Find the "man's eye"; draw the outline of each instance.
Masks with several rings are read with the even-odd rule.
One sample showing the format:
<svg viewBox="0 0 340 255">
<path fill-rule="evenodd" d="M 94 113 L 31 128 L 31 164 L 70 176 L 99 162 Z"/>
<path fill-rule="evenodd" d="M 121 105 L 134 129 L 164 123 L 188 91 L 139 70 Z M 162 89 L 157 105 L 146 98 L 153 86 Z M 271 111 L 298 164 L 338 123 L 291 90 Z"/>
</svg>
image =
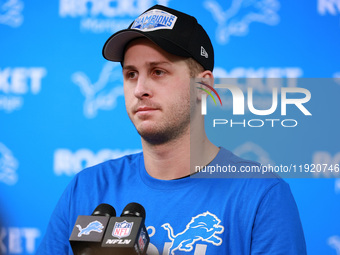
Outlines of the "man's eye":
<svg viewBox="0 0 340 255">
<path fill-rule="evenodd" d="M 165 74 L 166 73 L 162 70 L 160 70 L 156 69 L 154 72 L 155 75 L 157 76 L 161 76 Z"/>
<path fill-rule="evenodd" d="M 136 78 L 137 75 L 136 72 L 128 72 L 126 76 L 128 77 L 126 78 L 132 79 Z"/>
</svg>

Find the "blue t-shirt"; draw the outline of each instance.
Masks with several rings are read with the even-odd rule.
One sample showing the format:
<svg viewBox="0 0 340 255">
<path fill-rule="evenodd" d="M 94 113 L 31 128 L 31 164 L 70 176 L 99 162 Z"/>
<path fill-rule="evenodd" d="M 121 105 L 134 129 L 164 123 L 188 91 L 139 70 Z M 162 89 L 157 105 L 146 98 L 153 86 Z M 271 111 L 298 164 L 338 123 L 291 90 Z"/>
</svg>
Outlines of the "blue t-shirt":
<svg viewBox="0 0 340 255">
<path fill-rule="evenodd" d="M 70 183 L 61 197 L 53 213 L 45 236 L 38 250 L 37 255 L 58 255 L 73 254 L 68 240 L 70 236 L 78 215 L 90 215 L 99 204 L 104 203 L 114 205 L 118 216 L 129 202 L 137 202 L 144 206 L 146 213 L 145 223 L 150 237 L 148 255 L 240 255 L 244 254 L 297 255 L 305 255 L 306 251 L 304 236 L 296 204 L 287 183 L 279 178 L 199 178 L 200 173 L 190 177 L 174 180 L 161 180 L 153 178 L 147 172 L 144 165 L 143 153 L 139 153 L 108 161 L 81 171 Z M 253 165 L 257 163 L 241 159 L 222 147 L 217 155 L 210 165 Z"/>
</svg>

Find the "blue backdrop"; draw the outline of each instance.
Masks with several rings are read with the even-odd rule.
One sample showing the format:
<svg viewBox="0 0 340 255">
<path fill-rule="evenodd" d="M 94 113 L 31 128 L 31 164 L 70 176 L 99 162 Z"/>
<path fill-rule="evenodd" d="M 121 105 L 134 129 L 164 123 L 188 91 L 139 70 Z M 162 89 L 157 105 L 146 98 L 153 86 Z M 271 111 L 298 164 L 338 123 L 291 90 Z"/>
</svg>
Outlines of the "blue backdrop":
<svg viewBox="0 0 340 255">
<path fill-rule="evenodd" d="M 196 1 L 164 0 L 72 0 L 46 1 L 0 0 L 0 199 L 1 211 L 0 254 L 34 254 L 44 234 L 51 213 L 60 195 L 73 176 L 85 167 L 105 160 L 141 150 L 140 139 L 125 112 L 120 64 L 106 62 L 101 54 L 103 44 L 112 33 L 128 26 L 131 21 L 150 6 L 159 3 L 188 13 L 196 17 L 205 28 L 212 39 L 216 54 L 215 75 L 219 77 L 298 78 L 331 78 L 334 83 L 313 87 L 310 109 L 312 113 L 311 121 L 297 129 L 255 131 L 251 129 L 238 129 L 228 135 L 233 138 L 221 144 L 239 155 L 263 162 L 282 162 L 283 158 L 290 162 L 340 164 L 339 109 L 340 81 L 334 78 L 340 77 L 340 0 L 311 0 L 293 1 L 271 0 L 200 0 Z M 316 175 L 312 178 L 288 178 L 289 182 L 298 205 L 307 243 L 308 254 L 313 255 L 325 254 L 340 255 L 340 186 L 339 173 L 330 175 Z M 259 96 L 268 97 L 268 91 L 258 89 Z M 288 141 L 290 146 L 280 146 Z"/>
</svg>

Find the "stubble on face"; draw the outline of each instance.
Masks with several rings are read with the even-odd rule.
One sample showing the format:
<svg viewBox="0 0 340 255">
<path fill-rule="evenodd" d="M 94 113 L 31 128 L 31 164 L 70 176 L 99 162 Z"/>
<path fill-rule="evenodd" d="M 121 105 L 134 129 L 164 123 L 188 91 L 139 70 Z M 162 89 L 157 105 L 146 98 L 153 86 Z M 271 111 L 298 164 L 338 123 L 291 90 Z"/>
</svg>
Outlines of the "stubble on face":
<svg viewBox="0 0 340 255">
<path fill-rule="evenodd" d="M 141 125 L 138 129 L 136 126 L 137 131 L 144 140 L 151 144 L 156 145 L 167 143 L 175 140 L 185 135 L 190 135 L 190 95 L 182 95 L 179 100 L 181 104 L 175 102 L 168 108 L 169 110 L 167 115 L 153 126 L 144 127 Z"/>
</svg>

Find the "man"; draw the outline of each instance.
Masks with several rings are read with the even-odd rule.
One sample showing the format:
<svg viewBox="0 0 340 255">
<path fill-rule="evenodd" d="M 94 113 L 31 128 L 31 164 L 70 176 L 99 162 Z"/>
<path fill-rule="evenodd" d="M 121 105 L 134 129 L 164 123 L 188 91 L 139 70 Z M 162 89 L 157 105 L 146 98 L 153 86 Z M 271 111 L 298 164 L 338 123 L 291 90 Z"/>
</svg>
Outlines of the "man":
<svg viewBox="0 0 340 255">
<path fill-rule="evenodd" d="M 94 208 L 101 203 L 112 204 L 119 212 L 129 202 L 138 202 L 145 207 L 147 214 L 145 223 L 151 239 L 148 251 L 148 255 L 169 254 L 217 255 L 222 254 L 306 254 L 305 242 L 297 208 L 288 185 L 280 178 L 239 178 L 209 179 L 198 173 L 190 171 L 192 162 L 198 166 L 217 165 L 249 166 L 257 163 L 238 158 L 226 149 L 217 147 L 208 140 L 204 130 L 204 120 L 200 113 L 201 93 L 191 81 L 191 77 L 201 78 L 208 86 L 213 84 L 214 53 L 209 37 L 194 17 L 157 4 L 137 18 L 128 29 L 120 31 L 109 38 L 103 49 L 105 59 L 121 62 L 123 71 L 125 100 L 127 112 L 141 137 L 143 152 L 103 163 L 84 170 L 75 177 L 63 194 L 53 214 L 45 237 L 37 254 L 72 254 L 68 240 L 78 215 L 90 215 Z M 191 172 L 196 178 L 190 177 Z"/>
</svg>

